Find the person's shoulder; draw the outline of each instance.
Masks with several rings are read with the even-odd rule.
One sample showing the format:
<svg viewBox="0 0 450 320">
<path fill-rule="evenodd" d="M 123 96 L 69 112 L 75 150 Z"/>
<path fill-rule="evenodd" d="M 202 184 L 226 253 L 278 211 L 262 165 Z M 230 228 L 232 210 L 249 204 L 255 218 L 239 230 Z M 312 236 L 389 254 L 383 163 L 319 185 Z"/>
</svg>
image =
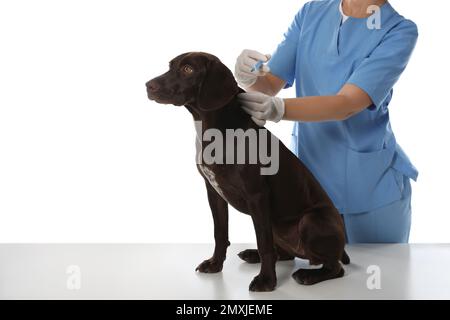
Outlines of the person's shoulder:
<svg viewBox="0 0 450 320">
<path fill-rule="evenodd" d="M 405 19 L 397 26 L 402 27 L 400 28 L 406 32 L 408 32 L 414 34 L 418 36 L 418 27 L 416 23 L 411 20 L 407 19 Z"/>
<path fill-rule="evenodd" d="M 394 34 L 398 37 L 417 39 L 419 35 L 418 27 L 417 27 L 416 23 L 411 20 L 405 18 L 401 16 L 400 16 L 398 20 L 393 24 L 390 27 L 387 31 L 386 35 L 394 35 Z"/>
<path fill-rule="evenodd" d="M 390 7 L 392 14 L 390 21 L 387 21 L 389 29 L 389 32 L 402 32 L 418 36 L 418 28 L 417 24 L 413 21 L 409 19 L 406 18 L 398 13 L 394 8 Z"/>
</svg>

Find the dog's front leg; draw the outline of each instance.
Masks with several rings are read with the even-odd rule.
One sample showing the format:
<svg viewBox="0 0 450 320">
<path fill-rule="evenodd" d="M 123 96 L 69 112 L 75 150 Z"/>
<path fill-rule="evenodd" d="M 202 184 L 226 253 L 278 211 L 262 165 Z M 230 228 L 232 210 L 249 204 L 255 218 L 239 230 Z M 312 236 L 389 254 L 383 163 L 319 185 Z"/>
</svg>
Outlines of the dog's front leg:
<svg viewBox="0 0 450 320">
<path fill-rule="evenodd" d="M 196 268 L 196 271 L 207 273 L 213 273 L 220 272 L 222 269 L 224 260 L 226 259 L 226 255 L 227 247 L 231 244 L 228 240 L 228 204 L 215 190 L 206 180 L 206 185 L 209 204 L 212 212 L 214 223 L 214 229 L 215 247 L 213 255 L 211 258 L 204 261 Z"/>
<path fill-rule="evenodd" d="M 277 282 L 275 268 L 275 264 L 277 259 L 274 247 L 270 217 L 270 206 L 268 194 L 259 194 L 250 198 L 249 205 L 251 214 L 256 234 L 257 244 L 259 255 L 260 255 L 261 265 L 260 273 L 253 279 L 249 286 L 249 290 L 258 292 L 267 291 L 272 291 L 275 289 Z"/>
</svg>

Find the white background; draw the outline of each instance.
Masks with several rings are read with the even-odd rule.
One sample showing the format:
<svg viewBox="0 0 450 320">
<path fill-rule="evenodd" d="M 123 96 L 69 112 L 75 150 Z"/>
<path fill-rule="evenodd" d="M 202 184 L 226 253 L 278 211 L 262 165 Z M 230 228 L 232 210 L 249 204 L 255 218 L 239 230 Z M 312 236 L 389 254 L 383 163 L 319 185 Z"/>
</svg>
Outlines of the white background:
<svg viewBox="0 0 450 320">
<path fill-rule="evenodd" d="M 0 242 L 213 242 L 212 220 L 202 179 L 197 172 L 194 163 L 194 129 L 190 114 L 183 108 L 158 105 L 147 100 L 144 84 L 147 80 L 164 72 L 170 59 L 185 51 L 206 51 L 219 56 L 226 65 L 233 69 L 235 59 L 242 49 L 250 48 L 269 53 L 273 51 L 304 1 L 219 0 L 109 1 L 0 1 Z M 447 1 L 392 0 L 391 4 L 402 14 L 418 23 L 420 35 L 418 45 L 410 64 L 397 86 L 390 108 L 393 127 L 397 139 L 420 171 L 418 183 L 413 183 L 413 213 L 412 242 L 450 242 L 450 216 L 448 186 L 450 156 L 448 150 L 450 133 L 448 92 L 450 65 L 448 43 L 450 5 Z M 230 240 L 234 242 L 254 241 L 254 231 L 249 217 L 230 209 Z M 268 126 L 283 140 L 289 142 L 292 122 Z M 294 96 L 292 89 L 281 94 L 287 97 Z"/>
</svg>

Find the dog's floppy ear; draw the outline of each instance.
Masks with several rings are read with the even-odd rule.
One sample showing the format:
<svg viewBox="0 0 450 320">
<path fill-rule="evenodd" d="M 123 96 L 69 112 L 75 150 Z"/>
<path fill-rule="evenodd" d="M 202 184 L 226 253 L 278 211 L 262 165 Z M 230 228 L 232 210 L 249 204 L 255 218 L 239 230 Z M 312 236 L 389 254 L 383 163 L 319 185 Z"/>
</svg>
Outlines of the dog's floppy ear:
<svg viewBox="0 0 450 320">
<path fill-rule="evenodd" d="M 217 110 L 228 104 L 231 100 L 239 91 L 238 86 L 231 71 L 219 61 L 211 60 L 207 62 L 206 73 L 199 89 L 197 101 L 197 107 L 203 111 L 212 111 Z"/>
</svg>

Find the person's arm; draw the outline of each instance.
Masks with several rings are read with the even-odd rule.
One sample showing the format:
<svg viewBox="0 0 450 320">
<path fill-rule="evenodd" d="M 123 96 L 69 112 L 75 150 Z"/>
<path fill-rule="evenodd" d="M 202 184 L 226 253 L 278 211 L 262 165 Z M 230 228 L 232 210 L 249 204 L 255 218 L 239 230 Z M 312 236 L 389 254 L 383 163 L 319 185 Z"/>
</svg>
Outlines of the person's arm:
<svg viewBox="0 0 450 320">
<path fill-rule="evenodd" d="M 255 83 L 251 86 L 247 88 L 248 93 L 249 92 L 260 92 L 266 94 L 270 96 L 275 96 L 285 87 L 286 81 L 285 81 L 270 73 L 268 73 L 264 76 L 260 77 L 258 77 Z"/>
<path fill-rule="evenodd" d="M 346 84 L 335 96 L 316 96 L 288 99 L 284 99 L 285 109 L 283 119 L 288 120 L 310 122 L 335 121 L 344 120 L 362 111 L 373 104 L 371 99 L 365 91 L 352 84 Z"/>
<path fill-rule="evenodd" d="M 244 110 L 252 116 L 252 118 L 258 125 L 263 126 L 267 120 L 278 122 L 283 119 L 287 120 L 309 122 L 338 121 L 344 120 L 362 111 L 372 105 L 372 100 L 366 92 L 355 85 L 351 84 L 346 84 L 335 96 L 316 96 L 288 99 L 284 99 L 257 92 L 252 92 L 239 94 L 239 100 Z"/>
</svg>

